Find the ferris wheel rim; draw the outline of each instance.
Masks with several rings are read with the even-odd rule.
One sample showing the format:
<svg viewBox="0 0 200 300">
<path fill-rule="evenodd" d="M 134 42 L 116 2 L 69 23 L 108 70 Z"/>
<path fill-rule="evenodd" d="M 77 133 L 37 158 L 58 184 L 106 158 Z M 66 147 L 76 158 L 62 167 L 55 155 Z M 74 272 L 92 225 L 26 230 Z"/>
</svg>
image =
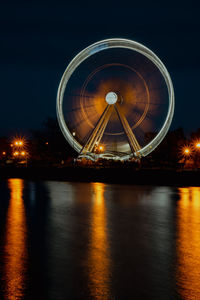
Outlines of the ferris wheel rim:
<svg viewBox="0 0 200 300">
<path fill-rule="evenodd" d="M 59 125 L 64 136 L 69 143 L 76 151 L 80 153 L 82 146 L 75 138 L 65 122 L 62 108 L 63 102 L 63 98 L 66 87 L 69 80 L 72 75 L 79 65 L 88 58 L 93 55 L 103 50 L 114 48 L 123 48 L 132 50 L 138 52 L 146 57 L 157 67 L 165 81 L 167 87 L 168 93 L 169 103 L 167 115 L 165 121 L 160 130 L 154 138 L 148 144 L 143 147 L 138 151 L 141 156 L 145 156 L 152 152 L 161 142 L 165 136 L 171 124 L 173 116 L 175 103 L 174 91 L 172 82 L 169 74 L 166 68 L 162 62 L 155 53 L 145 46 L 135 41 L 127 39 L 119 38 L 112 38 L 108 39 L 102 40 L 88 46 L 81 51 L 74 57 L 65 70 L 62 77 L 58 88 L 56 109 Z M 128 156 L 132 158 L 132 153 L 128 155 Z M 123 156 L 127 159 L 127 154 Z M 98 156 L 100 157 L 103 155 L 99 154 Z"/>
</svg>

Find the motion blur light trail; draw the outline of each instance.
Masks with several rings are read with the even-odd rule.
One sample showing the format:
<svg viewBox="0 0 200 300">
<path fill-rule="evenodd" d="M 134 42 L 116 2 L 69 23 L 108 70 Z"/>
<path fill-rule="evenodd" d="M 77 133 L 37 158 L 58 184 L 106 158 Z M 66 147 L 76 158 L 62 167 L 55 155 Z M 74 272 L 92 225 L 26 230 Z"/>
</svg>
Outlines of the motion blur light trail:
<svg viewBox="0 0 200 300">
<path fill-rule="evenodd" d="M 113 155 L 113 159 L 121 157 L 122 160 L 140 156 L 145 156 L 155 149 L 162 140 L 167 132 L 172 119 L 174 108 L 174 95 L 172 83 L 169 75 L 165 67 L 156 55 L 146 47 L 133 41 L 122 39 L 108 39 L 94 44 L 86 48 L 77 55 L 71 62 L 64 73 L 59 86 L 57 98 L 57 113 L 60 126 L 65 138 L 78 153 L 84 156 L 84 154 L 96 157 L 107 157 Z M 110 116 L 103 121 L 101 126 L 98 125 L 108 105 L 116 107 Z M 101 142 L 104 146 L 104 152 L 95 156 L 95 141 Z M 105 96 L 113 92 L 117 97 L 117 102 L 108 103 Z M 133 136 L 136 143 L 140 147 L 134 147 L 131 141 Z M 76 131 L 76 138 L 71 134 Z M 118 109 L 123 118 L 119 118 L 119 114 Z M 92 144 L 88 144 L 88 140 L 92 140 Z"/>
</svg>

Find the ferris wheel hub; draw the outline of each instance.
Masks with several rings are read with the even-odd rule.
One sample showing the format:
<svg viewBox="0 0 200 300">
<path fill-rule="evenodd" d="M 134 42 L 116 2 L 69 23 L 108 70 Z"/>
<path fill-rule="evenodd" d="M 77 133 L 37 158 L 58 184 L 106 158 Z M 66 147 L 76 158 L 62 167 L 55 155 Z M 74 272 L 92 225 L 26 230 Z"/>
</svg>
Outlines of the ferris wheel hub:
<svg viewBox="0 0 200 300">
<path fill-rule="evenodd" d="M 108 93 L 107 93 L 105 98 L 107 103 L 110 105 L 112 105 L 116 103 L 118 99 L 118 98 L 117 94 L 114 92 L 110 92 Z"/>
</svg>

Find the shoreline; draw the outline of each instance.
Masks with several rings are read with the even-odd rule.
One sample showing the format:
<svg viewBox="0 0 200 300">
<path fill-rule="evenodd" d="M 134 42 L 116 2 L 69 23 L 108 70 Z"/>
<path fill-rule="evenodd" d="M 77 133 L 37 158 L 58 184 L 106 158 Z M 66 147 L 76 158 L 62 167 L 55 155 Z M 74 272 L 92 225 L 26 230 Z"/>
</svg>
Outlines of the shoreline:
<svg viewBox="0 0 200 300">
<path fill-rule="evenodd" d="M 32 166 L 28 167 L 0 167 L 0 179 L 16 178 L 20 178 L 30 180 L 47 180 L 60 181 L 83 182 L 98 182 L 122 184 L 142 185 L 187 186 L 200 186 L 200 170 L 185 170 L 163 169 L 136 169 L 127 167 L 121 168 L 114 167 L 112 168 L 89 168 L 74 166 L 76 167 L 35 167 Z"/>
</svg>

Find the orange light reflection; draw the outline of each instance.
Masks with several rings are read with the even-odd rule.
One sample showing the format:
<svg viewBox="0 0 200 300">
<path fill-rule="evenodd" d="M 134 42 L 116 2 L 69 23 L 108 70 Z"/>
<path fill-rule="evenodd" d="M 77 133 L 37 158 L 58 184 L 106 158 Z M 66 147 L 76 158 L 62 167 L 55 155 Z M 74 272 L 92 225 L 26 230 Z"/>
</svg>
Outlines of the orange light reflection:
<svg viewBox="0 0 200 300">
<path fill-rule="evenodd" d="M 91 214 L 91 237 L 90 241 L 88 262 L 89 270 L 89 281 L 90 279 L 89 288 L 93 299 L 109 299 L 110 293 L 109 283 L 110 265 L 110 258 L 108 241 L 107 237 L 106 222 L 106 211 L 104 193 L 104 184 L 100 183 L 93 183 L 94 190 L 94 194 L 93 203 Z"/>
<path fill-rule="evenodd" d="M 26 223 L 25 212 L 23 201 L 23 189 L 24 185 L 23 180 L 19 179 L 9 179 L 8 184 L 10 191 L 10 201 L 8 209 L 6 224 L 6 231 L 5 250 L 4 248 L 5 256 L 4 274 L 5 282 L 5 295 L 7 300 L 16 299 L 24 299 L 24 285 L 26 269 L 27 253 L 26 239 L 27 231 Z"/>
<path fill-rule="evenodd" d="M 180 197 L 180 201 L 178 203 L 178 226 L 177 253 L 178 261 L 177 280 L 179 289 L 182 299 L 189 300 L 200 299 L 200 287 L 199 283 L 200 273 L 200 187 L 190 187 L 188 188 L 179 188 Z"/>
</svg>

